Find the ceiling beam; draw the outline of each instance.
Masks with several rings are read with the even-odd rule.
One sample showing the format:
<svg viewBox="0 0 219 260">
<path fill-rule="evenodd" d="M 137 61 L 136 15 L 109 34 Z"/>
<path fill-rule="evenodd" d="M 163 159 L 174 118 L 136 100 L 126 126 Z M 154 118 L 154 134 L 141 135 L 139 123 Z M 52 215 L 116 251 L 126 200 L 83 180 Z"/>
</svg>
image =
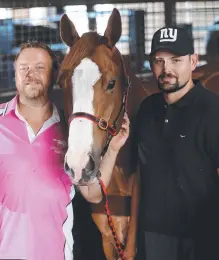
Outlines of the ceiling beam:
<svg viewBox="0 0 219 260">
<path fill-rule="evenodd" d="M 75 5 L 100 4 L 120 3 L 131 3 L 135 2 L 136 3 L 141 3 L 145 1 L 141 0 L 134 0 L 136 1 L 130 0 L 6 0 L 0 0 L 0 8 L 27 8 L 31 7 L 48 6 L 58 6 Z M 149 0 L 148 2 L 163 2 L 165 3 L 166 1 Z M 185 0 L 177 0 L 177 2 L 185 2 Z M 188 2 L 196 2 L 196 0 L 191 0 Z M 211 0 L 205 0 L 206 2 L 209 1 L 213 1 Z"/>
</svg>

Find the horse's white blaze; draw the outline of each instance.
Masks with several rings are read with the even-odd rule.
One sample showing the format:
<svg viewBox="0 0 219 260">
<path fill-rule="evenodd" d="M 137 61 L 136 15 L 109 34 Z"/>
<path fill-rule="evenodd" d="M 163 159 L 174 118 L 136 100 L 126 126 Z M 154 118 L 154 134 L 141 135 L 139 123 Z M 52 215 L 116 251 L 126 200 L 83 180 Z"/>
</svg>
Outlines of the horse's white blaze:
<svg viewBox="0 0 219 260">
<path fill-rule="evenodd" d="M 81 118 L 75 118 L 70 124 L 68 144 L 68 150 L 66 156 L 66 160 L 69 167 L 75 171 L 76 178 L 80 178 L 82 169 L 85 168 L 89 158 L 87 153 L 91 152 L 93 141 L 93 123 L 87 119 Z M 86 112 L 90 114 L 94 114 L 93 101 L 94 95 L 94 91 L 93 87 L 100 78 L 101 74 L 98 67 L 94 62 L 87 58 L 84 58 L 81 62 L 75 69 L 72 78 L 73 92 L 73 113 L 78 112 Z"/>
</svg>

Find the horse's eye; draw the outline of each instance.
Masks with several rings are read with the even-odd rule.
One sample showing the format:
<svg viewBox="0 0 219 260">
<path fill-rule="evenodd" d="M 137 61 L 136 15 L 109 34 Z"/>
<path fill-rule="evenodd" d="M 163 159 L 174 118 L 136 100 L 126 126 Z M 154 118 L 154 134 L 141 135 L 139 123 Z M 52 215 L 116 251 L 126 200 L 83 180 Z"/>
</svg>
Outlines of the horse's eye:
<svg viewBox="0 0 219 260">
<path fill-rule="evenodd" d="M 108 82 L 107 90 L 112 90 L 113 89 L 115 85 L 116 79 L 111 79 L 113 80 L 110 80 L 109 84 Z"/>
</svg>

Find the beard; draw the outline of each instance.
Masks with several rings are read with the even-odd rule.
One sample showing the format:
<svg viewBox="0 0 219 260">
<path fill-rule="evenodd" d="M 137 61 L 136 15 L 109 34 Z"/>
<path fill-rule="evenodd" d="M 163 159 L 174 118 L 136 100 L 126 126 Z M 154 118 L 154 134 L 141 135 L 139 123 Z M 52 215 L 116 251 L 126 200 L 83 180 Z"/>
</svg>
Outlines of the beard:
<svg viewBox="0 0 219 260">
<path fill-rule="evenodd" d="M 185 83 L 184 84 L 180 84 L 177 77 L 171 74 L 163 73 L 158 78 L 158 87 L 160 91 L 167 94 L 169 93 L 173 93 L 178 91 L 185 87 L 187 85 L 188 81 Z M 171 83 L 169 82 L 172 81 L 175 79 L 175 82 Z M 165 79 L 170 80 L 165 82 Z"/>
<path fill-rule="evenodd" d="M 40 85 L 26 85 L 24 86 L 23 87 L 23 94 L 24 94 L 26 98 L 31 99 L 37 99 L 45 96 L 46 92 L 44 86 Z"/>
<path fill-rule="evenodd" d="M 48 86 L 44 85 L 42 81 L 37 79 L 28 78 L 21 83 L 20 86 L 16 86 L 18 87 L 19 95 L 21 99 L 22 100 L 29 103 L 30 102 L 33 104 L 38 105 L 43 104 L 48 100 L 50 86 L 48 89 Z"/>
</svg>

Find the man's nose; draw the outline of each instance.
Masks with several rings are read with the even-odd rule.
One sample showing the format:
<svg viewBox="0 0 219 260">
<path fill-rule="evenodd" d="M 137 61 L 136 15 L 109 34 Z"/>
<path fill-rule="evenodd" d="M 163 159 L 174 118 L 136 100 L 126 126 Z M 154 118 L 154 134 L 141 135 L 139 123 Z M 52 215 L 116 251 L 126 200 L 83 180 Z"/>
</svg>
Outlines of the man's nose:
<svg viewBox="0 0 219 260">
<path fill-rule="evenodd" d="M 171 65 L 169 61 L 165 61 L 163 66 L 163 70 L 166 74 L 167 73 L 171 71 Z"/>
<path fill-rule="evenodd" d="M 36 73 L 36 70 L 33 68 L 29 66 L 27 70 L 27 75 L 32 75 Z"/>
</svg>

